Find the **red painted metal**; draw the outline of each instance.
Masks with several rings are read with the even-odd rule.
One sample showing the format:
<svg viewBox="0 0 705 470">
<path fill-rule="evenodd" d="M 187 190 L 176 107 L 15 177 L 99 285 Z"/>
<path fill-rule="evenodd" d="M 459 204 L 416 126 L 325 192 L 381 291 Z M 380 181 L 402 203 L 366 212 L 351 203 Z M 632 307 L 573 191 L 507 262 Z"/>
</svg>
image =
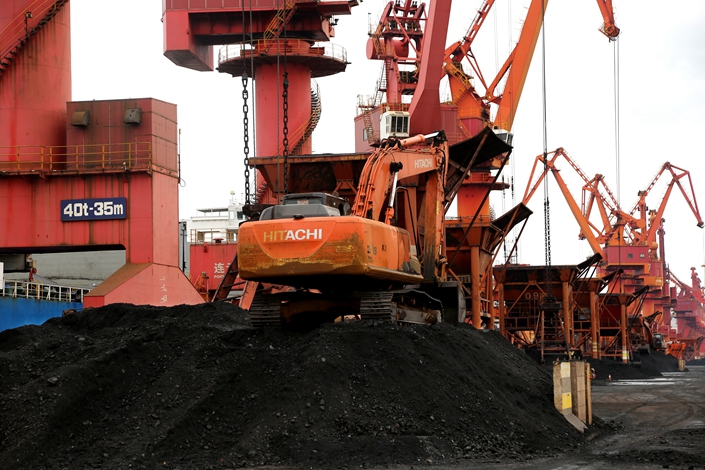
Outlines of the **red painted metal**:
<svg viewBox="0 0 705 470">
<path fill-rule="evenodd" d="M 267 65 L 260 66 L 256 69 L 255 116 L 257 143 L 257 151 L 259 155 L 282 155 L 281 145 L 282 139 L 277 137 L 277 132 L 281 133 L 282 110 L 276 106 L 276 92 L 282 90 L 281 80 L 277 75 L 277 64 Z M 289 104 L 288 121 L 290 135 L 307 124 L 311 114 L 311 93 L 310 88 L 311 70 L 303 65 L 293 64 L 287 64 L 289 80 L 288 106 Z M 309 154 L 311 150 L 311 141 L 310 136 L 302 149 L 302 154 Z M 290 151 L 295 143 L 290 140 Z M 280 64 L 280 72 L 284 69 Z M 283 181 L 279 187 L 283 188 Z M 280 121 L 279 127 L 275 124 Z"/>
<path fill-rule="evenodd" d="M 237 243 L 204 243 L 202 244 L 192 244 L 189 249 L 190 271 L 191 282 L 195 285 L 198 279 L 204 290 L 212 294 L 218 286 L 228 270 L 230 264 L 233 260 L 237 251 Z"/>
<path fill-rule="evenodd" d="M 317 98 L 311 90 L 311 78 L 339 73 L 345 70 L 347 60 L 344 49 L 312 44 L 311 41 L 328 41 L 334 34 L 332 15 L 348 15 L 358 1 L 276 0 L 264 0 L 249 3 L 244 0 L 165 0 L 163 14 L 165 55 L 177 65 L 198 70 L 212 70 L 213 66 L 208 61 L 212 55 L 212 45 L 229 44 L 219 52 L 218 71 L 240 77 L 245 69 L 249 78 L 254 78 L 256 89 L 255 119 L 257 156 L 283 155 L 283 133 L 282 87 L 284 70 L 288 73 L 288 126 L 289 152 L 299 154 L 311 153 L 311 133 L 318 117 L 312 115 L 312 101 Z M 283 194 L 284 184 L 283 180 L 271 182 L 267 191 L 258 191 L 258 202 L 274 202 L 273 193 Z M 248 35 L 243 34 L 243 25 Z"/>
<path fill-rule="evenodd" d="M 438 71 L 443 68 L 443 54 L 448 27 L 448 21 L 450 16 L 451 2 L 436 1 L 432 3 L 429 9 L 428 27 L 424 33 L 423 52 L 424 56 L 419 69 L 419 81 L 409 109 L 410 117 L 410 134 L 425 133 L 436 129 L 441 120 Z"/>
<path fill-rule="evenodd" d="M 33 0 L 3 1 L 0 10 L 0 146 L 41 145 L 63 145 L 65 141 L 65 123 L 66 101 L 71 99 L 70 11 L 68 1 Z M 31 17 L 27 18 L 27 12 L 31 12 Z M 11 162 L 15 158 L 9 155 Z"/>
<path fill-rule="evenodd" d="M 0 149 L 0 221 L 0 252 L 30 253 L 61 252 L 102 249 L 125 249 L 127 264 L 84 298 L 84 306 L 98 306 L 114 302 L 145 303 L 159 305 L 193 304 L 203 301 L 178 268 L 178 186 L 176 105 L 151 99 L 68 102 L 64 126 L 69 146 L 30 146 Z M 126 197 L 126 219 L 61 221 L 61 201 L 72 199 L 96 199 Z M 89 112 L 86 126 L 71 126 L 71 120 L 75 112 Z M 124 123 L 128 109 L 141 109 L 141 122 Z M 1 156 L 15 154 L 14 162 Z"/>
<path fill-rule="evenodd" d="M 202 298 L 178 268 L 174 266 L 152 263 L 131 263 L 125 265 L 84 297 L 84 308 L 98 307 L 114 303 L 130 303 L 138 305 L 150 305 L 167 306 L 203 303 Z"/>
</svg>

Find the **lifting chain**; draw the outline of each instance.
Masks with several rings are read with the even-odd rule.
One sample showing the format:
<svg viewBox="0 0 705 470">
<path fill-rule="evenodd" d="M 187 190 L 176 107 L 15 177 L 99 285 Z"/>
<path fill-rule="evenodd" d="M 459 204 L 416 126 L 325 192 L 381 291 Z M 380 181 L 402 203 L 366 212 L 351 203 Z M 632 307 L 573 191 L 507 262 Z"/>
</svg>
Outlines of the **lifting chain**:
<svg viewBox="0 0 705 470">
<path fill-rule="evenodd" d="M 250 173 L 249 150 L 249 134 L 248 130 L 249 124 L 248 112 L 249 110 L 248 101 L 249 95 L 247 85 L 248 87 L 248 78 L 246 70 L 244 68 L 242 76 L 243 92 L 242 90 L 243 104 L 243 124 L 244 128 L 243 132 L 244 144 L 244 159 L 245 193 L 245 204 L 250 205 Z"/>
<path fill-rule="evenodd" d="M 545 263 L 546 301 L 555 301 L 552 291 L 552 279 L 551 240 L 550 207 L 550 203 L 547 179 L 544 182 L 544 237 Z M 544 148 L 544 173 L 548 172 L 547 163 L 547 152 Z"/>
<path fill-rule="evenodd" d="M 282 95 L 283 99 L 283 151 L 284 175 L 283 174 L 284 181 L 284 195 L 288 194 L 288 161 L 289 151 L 288 128 L 288 86 L 289 88 L 288 72 L 284 71 L 283 91 Z"/>
</svg>

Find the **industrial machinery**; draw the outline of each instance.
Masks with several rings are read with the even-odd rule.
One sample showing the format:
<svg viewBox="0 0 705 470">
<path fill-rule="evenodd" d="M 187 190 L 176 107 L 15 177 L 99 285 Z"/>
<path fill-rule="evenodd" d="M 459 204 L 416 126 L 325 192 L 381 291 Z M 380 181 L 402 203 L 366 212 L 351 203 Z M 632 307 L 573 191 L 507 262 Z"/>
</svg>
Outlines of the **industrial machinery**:
<svg viewBox="0 0 705 470">
<path fill-rule="evenodd" d="M 240 227 L 237 261 L 240 275 L 245 280 L 287 285 L 296 288 L 280 294 L 257 294 L 250 309 L 254 325 L 279 323 L 280 317 L 289 322 L 302 313 L 325 319 L 348 315 L 416 323 L 434 323 L 438 321 L 462 322 L 465 318 L 465 297 L 459 282 L 448 279 L 443 205 L 454 197 L 471 166 L 479 160 L 487 160 L 512 149 L 487 129 L 476 141 L 474 151 L 451 150 L 442 131 L 401 140 L 389 139 L 368 158 L 361 175 L 356 197 L 349 211 L 344 201 L 332 196 L 319 194 L 287 195 L 281 204 L 265 209 L 257 221 L 247 222 Z"/>
<path fill-rule="evenodd" d="M 177 64 L 199 70 L 213 69 L 204 46 L 227 43 L 218 56 L 219 70 L 243 77 L 244 92 L 250 76 L 256 81 L 257 156 L 248 158 L 249 149 L 245 138 L 245 166 L 257 168 L 259 178 L 253 195 L 253 205 L 280 204 L 287 193 L 308 192 L 337 193 L 352 200 L 357 194 L 362 166 L 376 145 L 381 143 L 380 120 L 391 127 L 396 117 L 395 137 L 444 128 L 450 148 L 495 127 L 490 108 L 503 103 L 502 129 L 510 130 L 543 20 L 547 0 L 532 0 L 519 40 L 493 84 L 491 92 L 475 92 L 471 74 L 475 73 L 489 90 L 478 69 L 460 75 L 447 70 L 458 70 L 461 59 L 475 60 L 471 44 L 494 2 L 486 0 L 461 43 L 445 47 L 451 1 L 418 2 L 410 0 L 388 2 L 376 28 L 371 29 L 366 55 L 384 62 L 373 100 L 360 104 L 361 113 L 355 118 L 356 153 L 342 155 L 308 155 L 311 124 L 319 118 L 318 94 L 308 79 L 345 70 L 345 61 L 328 52 L 332 50 L 325 42 L 330 39 L 338 16 L 349 14 L 357 2 L 291 1 L 269 4 L 194 7 L 168 0 L 164 16 L 166 56 Z M 457 192 L 457 216 L 449 213 L 450 200 L 443 204 L 443 211 L 453 220 L 444 222 L 449 276 L 461 282 L 472 312 L 473 326 L 494 328 L 492 264 L 508 232 L 532 213 L 522 203 L 497 219 L 490 211 L 489 192 L 506 186 L 496 178 L 507 161 L 499 151 L 494 157 L 472 167 Z M 599 1 L 609 36 L 616 37 L 610 1 Z M 454 94 L 452 102 L 442 102 L 438 88 L 444 77 L 454 81 L 451 87 Z M 239 262 L 233 262 L 220 285 L 231 286 L 236 280 Z M 282 114 L 281 127 L 271 125 L 274 116 Z M 474 106 L 468 99 L 479 99 L 481 106 Z M 299 135 L 307 142 L 301 147 Z M 511 140 L 505 131 L 504 140 Z"/>
<path fill-rule="evenodd" d="M 676 327 L 671 337 L 672 341 L 668 343 L 668 352 L 679 359 L 690 360 L 705 357 L 705 294 L 695 267 L 691 267 L 691 286 L 683 282 L 667 269 L 667 280 L 674 284 L 671 288 L 672 309 L 675 317 Z"/>
<path fill-rule="evenodd" d="M 563 148 L 536 157 L 523 200 L 526 205 L 548 173 L 553 175 L 580 228 L 579 238 L 587 241 L 593 251 L 603 257 L 597 272 L 599 276 L 615 275 L 615 282 L 609 294 L 603 294 L 604 302 L 600 305 L 599 324 L 594 341 L 600 345 L 600 356 L 621 355 L 626 360 L 631 351 L 670 341 L 670 331 L 672 294 L 668 288 L 663 237 L 663 215 L 673 188 L 677 186 L 696 218 L 698 228 L 704 226 L 697 204 L 689 172 L 668 162 L 662 166 L 645 190 L 639 191 L 637 203 L 629 213 L 623 210 L 600 174 L 590 179 Z M 581 206 L 573 197 L 555 162 L 562 157 L 583 181 Z M 646 198 L 664 173 L 670 175 L 663 197 L 655 210 L 647 207 Z M 591 219 L 595 207 L 600 216 L 597 221 Z M 655 334 L 660 335 L 661 341 L 654 341 Z M 639 302 L 631 300 L 634 296 L 639 297 Z M 606 301 L 609 296 L 614 297 L 613 301 Z"/>
<path fill-rule="evenodd" d="M 70 4 L 68 0 L 19 0 L 3 3 L 0 13 L 0 196 L 0 263 L 7 262 L 11 270 L 33 273 L 42 267 L 24 264 L 30 255 L 115 250 L 124 250 L 126 264 L 81 298 L 83 307 L 97 307 L 118 301 L 165 306 L 201 303 L 202 299 L 178 268 L 178 193 L 177 118 L 175 105 L 151 98 L 112 100 L 71 101 Z M 40 311 L 42 315 L 32 315 L 32 321 L 49 318 L 77 305 L 51 305 L 24 302 L 25 307 L 9 299 L 0 308 L 24 316 L 25 310 Z M 36 290 L 30 279 L 25 291 Z"/>
<path fill-rule="evenodd" d="M 415 323 L 460 322 L 465 321 L 465 297 L 459 282 L 448 278 L 443 206 L 446 202 L 452 200 L 474 162 L 496 157 L 498 152 L 507 153 L 512 149 L 486 128 L 473 151 L 451 150 L 442 131 L 401 140 L 389 139 L 368 158 L 360 176 L 355 199 L 351 206 L 342 198 L 320 193 L 286 195 L 281 204 L 266 208 L 256 220 L 242 224 L 239 231 L 237 263 L 240 277 L 246 280 L 291 286 L 279 294 L 257 293 L 250 308 L 253 325 L 260 326 L 295 321 L 299 318 L 325 320 L 347 315 L 358 315 L 362 318 Z"/>
</svg>

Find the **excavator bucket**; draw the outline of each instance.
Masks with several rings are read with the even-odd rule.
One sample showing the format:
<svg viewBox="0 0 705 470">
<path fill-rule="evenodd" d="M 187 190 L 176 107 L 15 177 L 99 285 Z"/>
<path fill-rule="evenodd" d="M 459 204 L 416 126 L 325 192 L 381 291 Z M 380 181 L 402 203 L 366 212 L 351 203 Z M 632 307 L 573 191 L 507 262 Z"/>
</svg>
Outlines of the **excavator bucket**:
<svg viewBox="0 0 705 470">
<path fill-rule="evenodd" d="M 485 127 L 481 132 L 466 140 L 450 146 L 449 151 L 449 161 L 447 177 L 444 185 L 445 199 L 449 203 L 453 200 L 470 170 L 483 164 L 499 156 L 512 150 L 512 146 L 500 139 L 489 127 Z"/>
</svg>

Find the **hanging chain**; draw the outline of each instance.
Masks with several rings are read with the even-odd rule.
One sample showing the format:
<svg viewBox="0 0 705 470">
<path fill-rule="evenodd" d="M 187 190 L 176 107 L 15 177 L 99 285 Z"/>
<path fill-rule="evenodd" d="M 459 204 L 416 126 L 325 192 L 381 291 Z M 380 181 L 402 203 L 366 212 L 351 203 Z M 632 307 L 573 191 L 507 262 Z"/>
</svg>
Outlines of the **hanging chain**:
<svg viewBox="0 0 705 470">
<path fill-rule="evenodd" d="M 249 122 L 248 113 L 249 109 L 248 102 L 249 94 L 247 86 L 248 86 L 248 78 L 246 69 L 244 69 L 242 76 L 243 92 L 242 90 L 243 104 L 243 123 L 244 129 L 243 133 L 244 143 L 244 162 L 245 170 L 244 168 L 245 184 L 245 204 L 250 205 L 250 173 L 249 150 L 249 130 L 248 132 Z"/>
<path fill-rule="evenodd" d="M 288 194 L 288 161 L 289 151 L 288 128 L 288 86 L 289 88 L 288 72 L 284 71 L 283 91 L 282 95 L 283 99 L 283 150 L 284 168 L 284 195 Z"/>
<path fill-rule="evenodd" d="M 545 260 L 547 272 L 547 280 L 550 284 L 550 280 L 551 272 L 550 270 L 551 266 L 551 247 L 550 224 L 550 203 L 548 197 L 546 197 L 544 203 L 544 212 L 545 250 Z"/>
</svg>

